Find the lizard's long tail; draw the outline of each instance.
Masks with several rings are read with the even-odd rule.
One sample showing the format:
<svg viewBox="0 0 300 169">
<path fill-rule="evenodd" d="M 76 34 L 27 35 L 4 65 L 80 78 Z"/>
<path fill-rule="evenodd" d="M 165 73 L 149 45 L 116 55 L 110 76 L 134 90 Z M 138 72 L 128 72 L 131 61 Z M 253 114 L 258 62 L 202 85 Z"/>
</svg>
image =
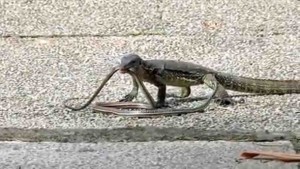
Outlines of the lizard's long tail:
<svg viewBox="0 0 300 169">
<path fill-rule="evenodd" d="M 252 93 L 273 94 L 285 94 L 296 93 L 300 93 L 300 80 L 282 80 L 256 79 L 244 77 L 230 75 L 225 73 L 216 73 L 216 78 L 226 89 L 243 92 Z"/>
</svg>

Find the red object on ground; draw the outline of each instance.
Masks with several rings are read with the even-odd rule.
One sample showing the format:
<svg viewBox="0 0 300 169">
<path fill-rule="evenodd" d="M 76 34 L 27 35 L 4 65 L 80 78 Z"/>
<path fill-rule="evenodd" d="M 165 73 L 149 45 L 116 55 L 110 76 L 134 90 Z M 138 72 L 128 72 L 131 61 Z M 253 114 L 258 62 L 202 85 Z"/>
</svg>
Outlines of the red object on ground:
<svg viewBox="0 0 300 169">
<path fill-rule="evenodd" d="M 244 151 L 243 153 L 242 151 L 241 157 L 245 159 L 250 159 L 267 160 L 275 160 L 285 162 L 300 162 L 300 154 L 282 153 L 278 152 L 260 151 Z"/>
</svg>

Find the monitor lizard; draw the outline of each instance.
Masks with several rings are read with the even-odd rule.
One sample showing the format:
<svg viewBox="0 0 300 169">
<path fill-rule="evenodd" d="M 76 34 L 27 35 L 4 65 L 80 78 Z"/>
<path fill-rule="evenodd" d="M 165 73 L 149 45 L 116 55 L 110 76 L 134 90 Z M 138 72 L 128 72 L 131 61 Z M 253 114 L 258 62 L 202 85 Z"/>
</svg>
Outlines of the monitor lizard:
<svg viewBox="0 0 300 169">
<path fill-rule="evenodd" d="M 300 93 L 300 80 L 281 80 L 259 79 L 252 78 L 232 75 L 232 74 L 220 72 L 200 65 L 188 62 L 171 60 L 145 60 L 136 54 L 125 54 L 121 59 L 120 70 L 121 73 L 128 73 L 128 70 L 132 72 L 143 81 L 153 84 L 158 88 L 156 107 L 157 108 L 168 106 L 165 104 L 166 92 L 166 86 L 174 86 L 181 87 L 182 91 L 180 97 L 184 98 L 189 96 L 191 92 L 191 86 L 204 84 L 203 77 L 208 74 L 213 75 L 217 82 L 218 90 L 215 95 L 217 102 L 223 105 L 234 104 L 235 102 L 231 98 L 226 90 L 230 90 L 242 92 L 264 94 L 264 95 L 275 94 L 283 94 Z M 132 91 L 119 101 L 124 102 L 132 101 L 137 96 L 138 92 L 139 86 L 133 77 L 133 86 Z M 206 83 L 210 87 L 214 87 L 207 83 Z"/>
<path fill-rule="evenodd" d="M 121 64 L 113 68 L 113 69 L 105 78 L 100 86 L 88 101 L 83 105 L 77 108 L 66 105 L 66 101 L 79 98 L 72 98 L 65 101 L 65 107 L 74 110 L 81 110 L 88 106 L 94 99 L 114 73 L 119 70 L 122 73 L 128 73 L 131 75 L 133 83 L 133 87 L 130 93 L 126 95 L 118 102 L 98 102 L 93 107 L 93 111 L 106 112 L 125 116 L 148 117 L 150 116 L 165 115 L 184 114 L 196 112 L 203 112 L 214 97 L 221 104 L 234 104 L 234 102 L 229 95 L 226 90 L 231 90 L 243 92 L 256 93 L 265 95 L 270 94 L 283 94 L 300 93 L 300 80 L 281 80 L 259 79 L 237 76 L 230 74 L 216 71 L 206 67 L 192 63 L 172 60 L 144 60 L 136 54 L 126 54 L 121 59 Z M 156 110 L 155 108 L 161 108 L 167 106 L 165 103 L 166 93 L 166 85 L 182 87 L 181 98 L 185 98 L 189 96 L 191 92 L 191 86 L 205 84 L 214 90 L 205 103 L 194 108 L 180 109 L 171 109 L 167 110 L 163 109 Z M 154 100 L 142 82 L 148 82 L 154 85 L 158 88 L 157 98 L 157 102 L 154 102 Z M 147 99 L 150 104 L 149 105 L 131 102 L 138 94 L 139 87 L 141 88 Z M 148 109 L 146 110 L 122 110 L 118 108 L 137 108 Z"/>
</svg>

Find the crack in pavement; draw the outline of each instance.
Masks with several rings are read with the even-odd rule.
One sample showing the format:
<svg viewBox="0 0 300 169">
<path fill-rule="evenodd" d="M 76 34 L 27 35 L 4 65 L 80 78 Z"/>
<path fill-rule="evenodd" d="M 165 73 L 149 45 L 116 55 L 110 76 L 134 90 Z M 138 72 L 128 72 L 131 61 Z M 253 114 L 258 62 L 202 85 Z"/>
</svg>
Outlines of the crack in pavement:
<svg viewBox="0 0 300 169">
<path fill-rule="evenodd" d="M 257 131 L 218 131 L 204 130 L 192 128 L 170 128 L 148 127 L 132 127 L 130 128 L 97 129 L 49 129 L 35 128 L 31 129 L 17 128 L 0 128 L 0 141 L 11 141 L 18 140 L 32 142 L 46 141 L 55 142 L 69 142 L 73 143 L 80 142 L 94 142 L 109 141 L 113 142 L 130 141 L 139 142 L 168 140 L 166 141 L 189 140 L 203 140 L 214 141 L 218 140 L 241 141 L 252 141 L 259 142 L 285 140 L 297 140 L 297 134 L 292 132 L 279 132 Z"/>
<path fill-rule="evenodd" d="M 60 34 L 42 35 L 0 35 L 0 38 L 6 39 L 7 38 L 18 38 L 22 39 L 31 38 L 73 38 L 80 37 L 78 38 L 93 37 L 126 37 L 135 36 L 133 37 L 140 36 L 150 36 L 161 35 L 165 35 L 165 33 L 163 33 L 163 30 L 152 31 L 150 30 L 145 30 L 138 32 L 134 33 L 122 34 L 64 34 L 58 35 Z"/>
</svg>

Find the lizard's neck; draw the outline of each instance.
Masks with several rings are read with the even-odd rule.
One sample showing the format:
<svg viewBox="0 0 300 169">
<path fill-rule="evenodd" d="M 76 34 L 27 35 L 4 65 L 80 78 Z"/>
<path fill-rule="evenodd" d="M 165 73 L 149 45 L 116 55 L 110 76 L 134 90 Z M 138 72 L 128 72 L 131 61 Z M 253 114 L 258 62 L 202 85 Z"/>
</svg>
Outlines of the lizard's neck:
<svg viewBox="0 0 300 169">
<path fill-rule="evenodd" d="M 141 66 L 140 64 L 141 70 L 142 68 L 144 72 L 145 70 L 145 72 L 153 74 L 155 70 L 155 66 L 150 63 L 146 60 L 142 60 L 141 62 Z"/>
<path fill-rule="evenodd" d="M 153 71 L 156 71 L 151 64 L 148 64 L 150 63 L 144 60 L 142 60 L 140 65 L 136 71 L 135 72 L 137 76 L 141 78 L 142 81 L 144 81 L 155 84 L 156 83 L 155 74 L 157 74 Z"/>
</svg>

